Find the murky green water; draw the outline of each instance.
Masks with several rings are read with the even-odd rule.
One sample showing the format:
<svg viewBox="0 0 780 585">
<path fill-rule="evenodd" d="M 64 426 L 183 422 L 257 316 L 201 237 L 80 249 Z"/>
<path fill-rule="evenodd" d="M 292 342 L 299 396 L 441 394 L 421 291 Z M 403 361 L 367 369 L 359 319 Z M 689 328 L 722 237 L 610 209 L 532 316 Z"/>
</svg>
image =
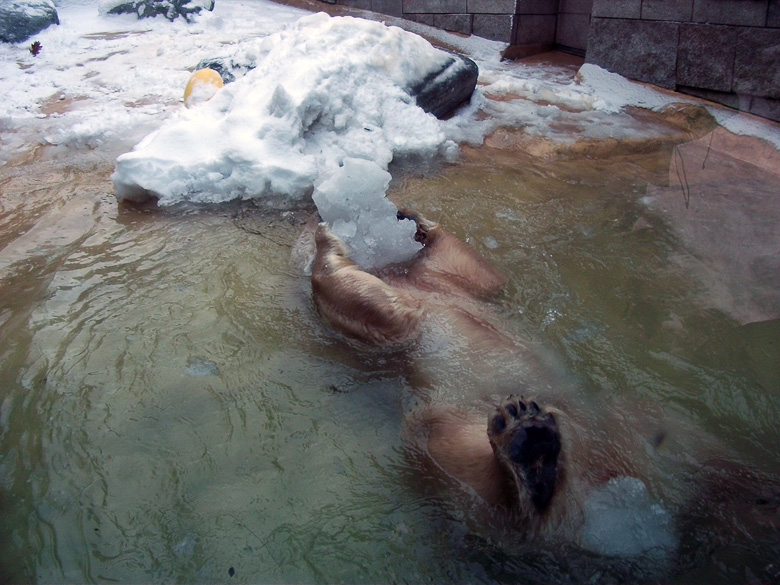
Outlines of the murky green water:
<svg viewBox="0 0 780 585">
<path fill-rule="evenodd" d="M 400 435 L 402 403 L 411 391 L 391 358 L 354 353 L 319 323 L 309 302 L 308 279 L 289 265 L 290 250 L 306 213 L 263 213 L 244 206 L 163 210 L 119 209 L 110 194 L 109 168 L 79 170 L 33 160 L 3 178 L 3 271 L 0 298 L 0 567 L 3 582 L 599 582 L 654 580 L 715 583 L 766 582 L 778 578 L 780 539 L 768 516 L 754 532 L 723 547 L 711 547 L 707 531 L 683 535 L 680 558 L 661 570 L 624 560 L 603 559 L 570 548 L 535 545 L 477 527 L 468 496 L 441 495 L 405 445 Z M 670 184 L 671 146 L 649 152 L 540 159 L 483 148 L 425 178 L 408 177 L 391 187 L 390 197 L 436 219 L 477 248 L 510 276 L 509 286 L 494 307 L 512 330 L 541 340 L 557 352 L 587 393 L 640 398 L 665 405 L 721 438 L 747 464 L 778 478 L 780 327 L 775 314 L 745 324 L 712 299 L 711 285 L 694 270 L 703 257 L 657 204 L 663 194 L 685 193 Z M 750 170 L 758 189 L 776 189 L 777 175 Z M 764 277 L 769 288 L 778 284 L 771 273 Z"/>
</svg>

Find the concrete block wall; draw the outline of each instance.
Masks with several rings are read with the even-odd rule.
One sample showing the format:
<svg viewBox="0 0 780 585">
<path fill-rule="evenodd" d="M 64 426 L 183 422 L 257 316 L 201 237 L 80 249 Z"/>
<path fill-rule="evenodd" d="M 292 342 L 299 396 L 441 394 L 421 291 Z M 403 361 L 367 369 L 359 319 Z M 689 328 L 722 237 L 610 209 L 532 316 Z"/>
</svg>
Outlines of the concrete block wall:
<svg viewBox="0 0 780 585">
<path fill-rule="evenodd" d="M 555 41 L 559 0 L 322 0 L 327 2 L 347 5 L 353 7 L 404 18 L 453 32 L 469 35 L 475 35 L 512 44 L 536 45 L 548 49 L 552 47 Z"/>
<path fill-rule="evenodd" d="M 780 121 L 780 0 L 594 0 L 587 44 L 586 61 L 631 78 L 706 98 L 765 117 Z"/>
<path fill-rule="evenodd" d="M 594 0 L 559 0 L 555 39 L 556 46 L 565 50 L 584 56 L 586 52 L 587 47 L 591 16 Z"/>
<path fill-rule="evenodd" d="M 627 77 L 706 98 L 780 122 L 780 0 L 323 0 L 416 21 L 450 31 L 502 41 L 511 45 L 506 55 L 520 57 L 556 48 L 584 56 L 586 60 Z"/>
</svg>

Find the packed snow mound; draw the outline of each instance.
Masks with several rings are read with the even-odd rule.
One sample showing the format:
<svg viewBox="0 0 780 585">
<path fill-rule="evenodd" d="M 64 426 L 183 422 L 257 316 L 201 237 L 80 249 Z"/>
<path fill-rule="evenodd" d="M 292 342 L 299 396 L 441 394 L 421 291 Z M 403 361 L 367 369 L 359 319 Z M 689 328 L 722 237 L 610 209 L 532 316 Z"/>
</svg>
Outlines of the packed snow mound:
<svg viewBox="0 0 780 585">
<path fill-rule="evenodd" d="M 143 200 L 154 196 L 162 206 L 185 201 L 210 202 L 255 198 L 278 208 L 311 196 L 316 179 L 336 171 L 347 157 L 372 161 L 384 170 L 397 155 L 432 156 L 440 152 L 451 153 L 455 144 L 445 137 L 440 121 L 417 106 L 409 91 L 452 61 L 452 56 L 418 36 L 399 28 L 352 17 L 331 17 L 322 13 L 305 16 L 285 30 L 241 48 L 257 64 L 246 75 L 218 91 L 210 101 L 181 112 L 118 159 L 112 179 L 118 199 Z"/>
<path fill-rule="evenodd" d="M 350 258 L 365 269 L 378 268 L 385 265 L 410 260 L 423 246 L 415 241 L 416 223 L 408 219 L 397 220 L 397 209 L 393 203 L 386 199 L 385 194 L 391 178 L 390 174 L 371 161 L 347 158 L 342 166 L 318 185 L 313 196 L 321 218 L 330 225 L 334 233 L 344 240 L 350 251 Z"/>
</svg>

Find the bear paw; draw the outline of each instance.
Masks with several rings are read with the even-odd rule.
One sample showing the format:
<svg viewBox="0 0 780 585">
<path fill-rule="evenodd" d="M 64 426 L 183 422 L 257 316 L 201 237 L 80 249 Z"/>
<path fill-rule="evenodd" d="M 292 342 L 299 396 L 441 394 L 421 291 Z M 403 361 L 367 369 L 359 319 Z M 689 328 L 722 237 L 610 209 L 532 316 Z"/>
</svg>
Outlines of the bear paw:
<svg viewBox="0 0 780 585">
<path fill-rule="evenodd" d="M 509 395 L 488 418 L 488 437 L 497 460 L 516 486 L 520 509 L 531 512 L 529 502 L 536 511 L 542 511 L 547 507 L 553 496 L 558 475 L 558 461 L 561 450 L 560 435 L 555 418 L 545 407 L 540 407 L 534 400 L 526 400 L 523 396 Z"/>
</svg>

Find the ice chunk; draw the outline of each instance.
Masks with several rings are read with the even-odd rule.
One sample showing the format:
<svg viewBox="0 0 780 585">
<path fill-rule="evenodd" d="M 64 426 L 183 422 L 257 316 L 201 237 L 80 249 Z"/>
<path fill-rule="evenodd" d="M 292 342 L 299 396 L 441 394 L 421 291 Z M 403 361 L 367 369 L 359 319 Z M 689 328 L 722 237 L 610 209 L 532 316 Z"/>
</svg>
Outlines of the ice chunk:
<svg viewBox="0 0 780 585">
<path fill-rule="evenodd" d="M 184 372 L 188 375 L 197 377 L 208 376 L 219 376 L 219 369 L 217 365 L 214 361 L 197 357 L 191 357 L 188 361 Z"/>
<path fill-rule="evenodd" d="M 396 216 L 397 207 L 384 196 L 392 176 L 376 163 L 362 159 L 346 158 L 342 166 L 315 188 L 313 199 L 323 220 L 329 223 L 336 234 L 343 239 L 350 249 L 350 257 L 364 269 L 378 268 L 387 264 L 409 260 L 422 247 L 414 238 L 417 224 L 407 219 L 399 221 Z"/>
<path fill-rule="evenodd" d="M 660 504 L 652 499 L 644 483 L 638 478 L 622 476 L 610 480 L 606 483 L 593 488 L 584 504 L 585 519 L 582 537 L 582 546 L 597 553 L 612 556 L 635 556 L 646 553 L 664 553 L 676 549 L 677 541 L 671 516 Z"/>
</svg>

